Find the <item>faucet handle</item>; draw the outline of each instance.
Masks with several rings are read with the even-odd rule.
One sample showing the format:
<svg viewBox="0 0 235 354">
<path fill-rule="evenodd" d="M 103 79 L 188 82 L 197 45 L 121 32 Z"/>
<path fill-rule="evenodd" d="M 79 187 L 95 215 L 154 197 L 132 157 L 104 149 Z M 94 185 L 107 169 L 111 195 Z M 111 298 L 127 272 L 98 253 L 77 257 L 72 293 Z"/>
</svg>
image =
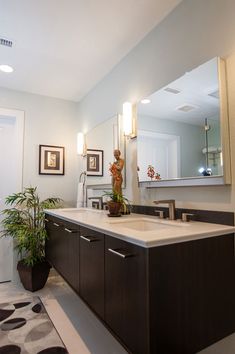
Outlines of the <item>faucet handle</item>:
<svg viewBox="0 0 235 354">
<path fill-rule="evenodd" d="M 192 217 L 195 215 L 191 213 L 182 213 L 182 221 L 185 222 L 189 222 L 191 217 Z"/>
<path fill-rule="evenodd" d="M 160 210 L 154 210 L 155 213 L 158 214 L 160 219 L 164 219 L 164 211 Z"/>
</svg>

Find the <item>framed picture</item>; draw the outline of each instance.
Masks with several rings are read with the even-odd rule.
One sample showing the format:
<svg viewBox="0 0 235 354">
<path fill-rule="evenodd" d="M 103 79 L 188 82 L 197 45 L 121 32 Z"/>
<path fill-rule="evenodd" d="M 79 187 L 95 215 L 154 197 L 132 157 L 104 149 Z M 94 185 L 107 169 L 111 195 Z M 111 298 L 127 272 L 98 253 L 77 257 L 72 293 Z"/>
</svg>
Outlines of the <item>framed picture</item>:
<svg viewBox="0 0 235 354">
<path fill-rule="evenodd" d="M 64 167 L 65 163 L 64 160 L 64 147 L 56 146 L 43 145 L 39 145 L 39 174 L 44 175 L 64 175 Z"/>
<path fill-rule="evenodd" d="M 87 149 L 87 176 L 103 176 L 103 150 Z"/>
</svg>

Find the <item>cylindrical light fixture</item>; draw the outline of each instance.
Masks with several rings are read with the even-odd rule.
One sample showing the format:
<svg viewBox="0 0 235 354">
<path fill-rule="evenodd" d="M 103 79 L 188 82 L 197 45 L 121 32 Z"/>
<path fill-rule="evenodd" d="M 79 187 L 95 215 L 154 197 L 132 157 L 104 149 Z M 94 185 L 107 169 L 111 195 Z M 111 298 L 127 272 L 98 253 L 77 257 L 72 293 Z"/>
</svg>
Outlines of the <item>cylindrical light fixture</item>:
<svg viewBox="0 0 235 354">
<path fill-rule="evenodd" d="M 129 102 L 125 102 L 123 105 L 123 129 L 124 135 L 129 136 L 132 134 L 132 104 Z"/>
<path fill-rule="evenodd" d="M 85 143 L 84 134 L 81 132 L 80 131 L 77 135 L 77 154 L 80 155 L 84 155 L 84 147 Z"/>
</svg>

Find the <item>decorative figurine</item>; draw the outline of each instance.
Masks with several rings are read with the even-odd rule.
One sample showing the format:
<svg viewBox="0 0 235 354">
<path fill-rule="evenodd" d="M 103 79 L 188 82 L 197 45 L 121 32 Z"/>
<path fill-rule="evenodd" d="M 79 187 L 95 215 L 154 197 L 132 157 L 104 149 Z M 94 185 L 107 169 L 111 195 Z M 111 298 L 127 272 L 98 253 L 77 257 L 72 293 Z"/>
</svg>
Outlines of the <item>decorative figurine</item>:
<svg viewBox="0 0 235 354">
<path fill-rule="evenodd" d="M 116 149 L 114 151 L 114 156 L 116 160 L 113 164 L 110 164 L 110 168 L 109 169 L 111 173 L 112 177 L 112 184 L 113 192 L 115 192 L 122 195 L 122 182 L 123 184 L 122 170 L 124 166 L 124 158 L 123 160 L 120 156 L 121 154 L 120 150 Z"/>
</svg>

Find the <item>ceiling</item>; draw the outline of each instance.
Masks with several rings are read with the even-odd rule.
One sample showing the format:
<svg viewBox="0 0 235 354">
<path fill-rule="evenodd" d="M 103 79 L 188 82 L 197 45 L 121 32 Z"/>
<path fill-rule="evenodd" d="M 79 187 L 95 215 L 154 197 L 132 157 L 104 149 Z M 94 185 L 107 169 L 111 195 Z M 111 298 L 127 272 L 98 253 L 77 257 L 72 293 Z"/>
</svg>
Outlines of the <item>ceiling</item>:
<svg viewBox="0 0 235 354">
<path fill-rule="evenodd" d="M 179 4 L 182 0 L 39 0 L 0 0 L 0 38 L 6 38 L 13 41 L 13 48 L 0 46 L 0 64 L 7 64 L 14 67 L 14 71 L 11 75 L 0 72 L 0 86 L 12 89 L 75 101 L 79 101 L 83 97 L 150 31 Z"/>
<path fill-rule="evenodd" d="M 219 97 L 213 97 L 213 93 L 218 93 L 219 88 L 218 77 L 218 71 L 217 58 L 214 58 L 209 61 L 201 65 L 190 72 L 187 73 L 178 79 L 152 94 L 149 98 L 151 102 L 147 104 L 138 103 L 138 115 L 150 116 L 162 119 L 167 119 L 186 123 L 196 125 L 205 125 L 205 118 L 216 120 L 219 120 L 220 114 L 220 104 Z M 193 108 L 191 110 L 186 112 L 178 109 L 185 106 Z M 169 92 L 169 89 L 175 89 L 176 93 Z"/>
</svg>

